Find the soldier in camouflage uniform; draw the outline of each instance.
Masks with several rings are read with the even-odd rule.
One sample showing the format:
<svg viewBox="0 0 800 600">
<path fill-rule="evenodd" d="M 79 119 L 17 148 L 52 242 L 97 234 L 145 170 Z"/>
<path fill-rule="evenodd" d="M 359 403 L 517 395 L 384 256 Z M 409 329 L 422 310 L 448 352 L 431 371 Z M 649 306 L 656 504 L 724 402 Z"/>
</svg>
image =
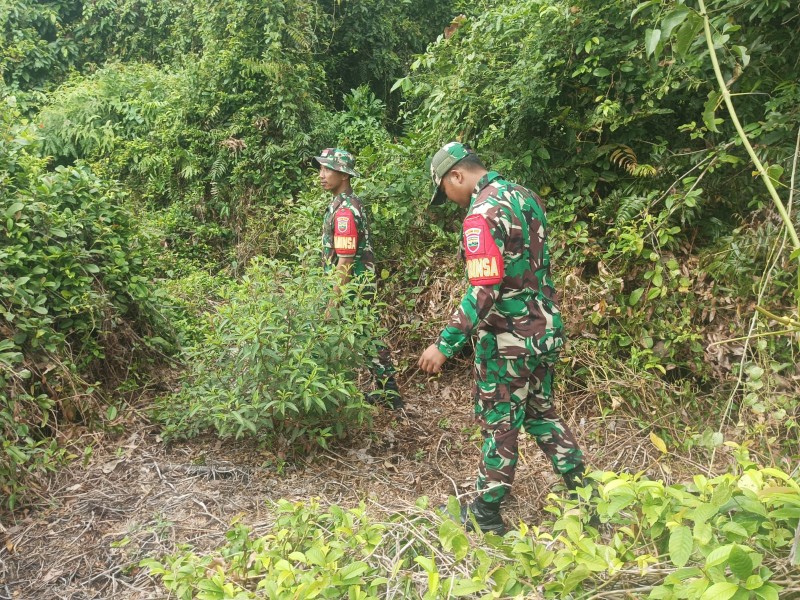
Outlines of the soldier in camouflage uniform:
<svg viewBox="0 0 800 600">
<path fill-rule="evenodd" d="M 355 169 L 355 161 L 352 153 L 336 148 L 329 148 L 313 159 L 320 165 L 319 177 L 322 188 L 334 194 L 324 216 L 322 243 L 325 269 L 336 268 L 340 286 L 347 283 L 354 277 L 374 275 L 374 256 L 371 243 L 369 226 L 363 204 L 353 192 L 349 178 L 360 176 Z M 371 374 L 377 385 L 377 390 L 367 395 L 366 400 L 373 404 L 383 400 L 396 410 L 403 407 L 403 401 L 394 377 L 395 371 L 388 348 L 381 340 L 374 340 L 376 350 L 368 365 Z"/>
<path fill-rule="evenodd" d="M 476 487 L 479 495 L 469 508 L 482 530 L 502 533 L 505 529 L 498 510 L 513 481 L 518 457 L 518 433 L 523 429 L 533 436 L 569 489 L 582 485 L 583 456 L 574 436 L 555 410 L 553 403 L 554 368 L 564 341 L 562 320 L 556 302 L 554 285 L 551 279 L 545 210 L 542 200 L 525 188 L 505 180 L 495 171 L 487 171 L 476 154 L 466 145 L 453 141 L 440 149 L 431 160 L 431 175 L 436 188 L 431 204 L 442 204 L 446 197 L 468 211 L 463 224 L 463 248 L 469 286 L 459 306 L 435 343 L 428 347 L 419 360 L 420 368 L 429 373 L 439 372 L 444 362 L 464 346 L 476 329 L 474 408 L 484 439 Z M 468 524 L 467 507 L 462 507 L 462 520 Z"/>
</svg>

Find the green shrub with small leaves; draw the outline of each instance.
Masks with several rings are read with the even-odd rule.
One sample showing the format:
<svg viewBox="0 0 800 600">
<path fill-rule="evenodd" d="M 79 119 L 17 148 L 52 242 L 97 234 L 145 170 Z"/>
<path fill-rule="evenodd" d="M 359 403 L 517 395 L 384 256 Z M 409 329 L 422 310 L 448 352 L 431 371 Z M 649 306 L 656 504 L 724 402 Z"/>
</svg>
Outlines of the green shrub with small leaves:
<svg viewBox="0 0 800 600">
<path fill-rule="evenodd" d="M 232 283 L 220 293 L 220 303 L 216 311 L 208 315 L 209 325 L 196 347 L 186 353 L 190 370 L 179 392 L 160 401 L 156 413 L 167 437 L 190 437 L 209 429 L 221 437 L 255 436 L 263 441 L 292 450 L 317 446 L 326 447 L 329 439 L 341 438 L 369 419 L 370 410 L 356 384 L 355 368 L 365 364 L 374 351 L 373 342 L 377 334 L 376 306 L 371 302 L 370 283 L 358 280 L 342 287 L 340 298 L 334 296 L 334 277 L 322 271 L 318 254 L 312 253 L 292 262 L 273 259 L 255 259 L 239 281 Z"/>
</svg>

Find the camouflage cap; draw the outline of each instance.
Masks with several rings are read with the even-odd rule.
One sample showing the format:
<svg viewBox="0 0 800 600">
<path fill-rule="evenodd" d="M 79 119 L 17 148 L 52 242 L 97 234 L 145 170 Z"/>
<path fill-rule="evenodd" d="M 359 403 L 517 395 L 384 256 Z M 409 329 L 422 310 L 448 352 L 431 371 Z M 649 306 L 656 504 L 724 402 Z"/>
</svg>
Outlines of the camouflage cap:
<svg viewBox="0 0 800 600">
<path fill-rule="evenodd" d="M 430 171 L 431 177 L 436 188 L 431 198 L 430 205 L 442 205 L 446 200 L 446 196 L 441 187 L 441 183 L 442 179 L 452 167 L 456 165 L 459 161 L 474 152 L 468 145 L 457 142 L 450 142 L 442 147 L 433 157 L 430 164 Z"/>
<path fill-rule="evenodd" d="M 339 148 L 327 148 L 322 151 L 320 156 L 313 158 L 317 163 L 330 169 L 348 174 L 355 177 L 361 176 L 355 169 L 355 157 L 349 152 Z"/>
</svg>

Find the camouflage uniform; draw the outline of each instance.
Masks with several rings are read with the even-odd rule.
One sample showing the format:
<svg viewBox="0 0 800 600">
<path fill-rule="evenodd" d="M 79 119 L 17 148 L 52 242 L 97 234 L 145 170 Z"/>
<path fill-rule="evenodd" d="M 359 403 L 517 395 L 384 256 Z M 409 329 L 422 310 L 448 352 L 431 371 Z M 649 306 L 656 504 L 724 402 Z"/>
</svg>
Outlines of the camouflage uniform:
<svg viewBox="0 0 800 600">
<path fill-rule="evenodd" d="M 360 199 L 352 192 L 335 195 L 325 213 L 323 222 L 322 247 L 324 269 L 329 270 L 337 266 L 340 257 L 353 257 L 352 273 L 353 277 L 370 277 L 374 275 L 374 258 L 369 225 L 364 207 Z M 392 380 L 395 372 L 389 349 L 382 340 L 374 340 L 376 352 L 371 357 L 368 367 L 371 374 L 381 388 L 385 387 L 387 381 Z M 350 153 L 340 149 L 325 149 L 315 160 L 326 167 L 355 176 L 360 175 L 354 168 L 354 158 Z"/>
<path fill-rule="evenodd" d="M 545 210 L 542 200 L 524 187 L 506 181 L 497 172 L 489 171 L 478 183 L 472 194 L 470 207 L 463 224 L 462 252 L 466 259 L 466 274 L 470 283 L 460 305 L 437 340 L 437 348 L 449 358 L 468 341 L 473 331 L 477 329 L 474 396 L 476 417 L 481 426 L 484 440 L 476 487 L 485 503 L 499 503 L 511 487 L 518 458 L 518 433 L 523 429 L 535 438 L 539 446 L 550 459 L 556 472 L 563 474 L 583 467 L 583 456 L 573 435 L 553 407 L 553 384 L 554 368 L 564 341 L 562 319 L 555 300 L 555 291 L 551 277 Z M 454 152 L 462 151 L 459 143 Z"/>
<path fill-rule="evenodd" d="M 374 258 L 369 227 L 362 202 L 354 193 L 341 193 L 333 198 L 326 211 L 323 222 L 323 233 L 322 237 L 323 259 L 326 270 L 337 267 L 339 256 L 347 256 L 353 258 L 352 276 L 360 276 L 367 272 L 374 273 Z"/>
</svg>

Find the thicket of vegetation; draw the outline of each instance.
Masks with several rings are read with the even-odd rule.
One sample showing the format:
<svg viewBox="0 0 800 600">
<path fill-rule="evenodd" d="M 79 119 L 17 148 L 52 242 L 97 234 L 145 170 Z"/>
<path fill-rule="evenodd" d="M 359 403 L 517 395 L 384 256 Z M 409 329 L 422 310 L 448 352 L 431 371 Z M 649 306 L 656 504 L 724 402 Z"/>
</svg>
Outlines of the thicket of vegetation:
<svg viewBox="0 0 800 600">
<path fill-rule="evenodd" d="M 439 277 L 460 277 L 447 269 L 459 235 L 456 208 L 426 209 L 429 186 L 424 159 L 454 137 L 471 143 L 496 170 L 539 191 L 547 202 L 559 283 L 572 334 L 565 385 L 596 394 L 598 414 L 624 411 L 673 446 L 712 452 L 734 426 L 791 476 L 798 454 L 798 220 L 793 206 L 800 132 L 800 7 L 789 0 L 616 0 L 469 2 L 282 0 L 230 0 L 186 3 L 169 0 L 0 0 L 0 428 L 0 486 L 10 509 L 36 492 L 36 476 L 66 456 L 58 429 L 65 421 L 111 427 L 125 407 L 125 394 L 168 361 L 188 365 L 180 391 L 162 398 L 153 416 L 178 438 L 209 429 L 221 435 L 258 435 L 280 445 L 320 443 L 367 417 L 350 373 L 340 368 L 365 351 L 356 330 L 373 325 L 376 307 L 362 307 L 348 319 L 318 323 L 325 279 L 312 265 L 325 198 L 314 183 L 310 157 L 322 147 L 341 145 L 358 154 L 358 193 L 367 200 L 374 231 L 384 321 L 399 326 L 407 343 L 421 342 L 435 333 L 437 323 L 420 324 L 413 314 L 417 296 Z M 680 565 L 672 588 L 654 597 L 774 597 L 756 554 L 786 550 L 785 538 L 749 546 L 735 516 L 708 511 L 714 537 L 729 554 L 711 570 Z M 776 517 L 767 493 L 750 538 L 768 521 L 772 532 L 797 526 L 796 482 L 770 471 L 789 489 Z M 331 590 L 365 584 L 352 598 L 375 595 L 374 563 L 355 562 L 346 575 L 326 571 Z M 484 585 L 495 556 L 525 554 L 512 542 L 467 569 Z M 653 557 L 674 545 L 681 521 L 663 521 L 672 534 L 652 530 Z M 713 548 L 694 519 L 695 559 Z M 430 573 L 431 598 L 444 589 L 420 553 L 416 564 Z M 567 593 L 558 575 L 548 575 L 547 593 Z M 518 541 L 533 551 L 549 530 Z M 280 331 L 286 321 L 301 338 L 297 345 Z M 452 580 L 465 595 L 485 589 Z M 746 556 L 759 580 L 744 578 Z M 728 112 L 729 90 L 741 129 Z M 263 559 L 267 570 L 288 555 Z M 706 578 L 690 591 L 673 587 Z M 647 501 L 639 490 L 626 505 Z M 755 167 L 743 134 L 763 168 Z M 731 559 L 730 573 L 716 568 Z M 771 198 L 764 177 L 777 189 Z"/>
</svg>

